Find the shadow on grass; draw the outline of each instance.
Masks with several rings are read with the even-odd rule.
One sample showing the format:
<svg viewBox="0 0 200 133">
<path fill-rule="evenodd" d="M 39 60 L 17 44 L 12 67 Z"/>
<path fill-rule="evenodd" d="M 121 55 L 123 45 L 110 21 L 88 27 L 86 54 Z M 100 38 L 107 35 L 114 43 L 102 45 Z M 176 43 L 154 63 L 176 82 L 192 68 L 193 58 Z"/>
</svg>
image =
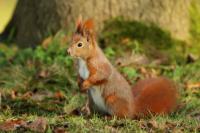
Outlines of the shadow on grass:
<svg viewBox="0 0 200 133">
<path fill-rule="evenodd" d="M 105 22 L 105 24 L 104 29 L 103 29 L 99 40 L 102 48 L 109 47 L 113 48 L 116 53 L 116 55 L 123 55 L 124 52 L 130 52 L 133 50 L 136 52 L 140 52 L 144 53 L 150 57 L 150 58 L 165 57 L 170 61 L 168 62 L 183 62 L 184 58 L 185 49 L 187 46 L 185 42 L 176 39 L 171 36 L 170 32 L 169 32 L 154 24 L 147 24 L 143 22 L 137 21 L 131 21 L 125 20 L 121 18 L 116 18 Z"/>
<path fill-rule="evenodd" d="M 103 32 L 102 38 L 109 38 L 113 41 L 117 42 L 122 38 L 128 37 L 132 39 L 134 39 L 142 43 L 146 42 L 160 48 L 169 48 L 173 46 L 173 44 L 179 43 L 178 42 L 176 39 L 172 38 L 171 34 L 169 32 L 162 29 L 156 25 L 154 24 L 148 24 L 148 25 L 142 22 L 136 21 L 127 21 L 120 18 L 117 18 L 106 22 L 104 27 Z"/>
<path fill-rule="evenodd" d="M 2 111 L 5 108 L 9 107 L 13 112 L 13 115 L 30 114 L 40 116 L 58 115 L 63 114 L 63 109 L 64 103 L 62 102 L 56 104 L 50 101 L 35 102 L 30 100 L 16 99 L 7 98 L 3 98 L 2 101 Z"/>
</svg>

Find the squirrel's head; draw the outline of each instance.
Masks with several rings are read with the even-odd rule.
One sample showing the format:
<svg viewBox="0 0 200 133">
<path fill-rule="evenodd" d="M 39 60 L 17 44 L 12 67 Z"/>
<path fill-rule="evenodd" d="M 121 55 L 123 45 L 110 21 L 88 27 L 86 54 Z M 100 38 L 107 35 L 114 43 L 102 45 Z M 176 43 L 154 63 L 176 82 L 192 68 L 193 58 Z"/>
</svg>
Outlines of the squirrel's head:
<svg viewBox="0 0 200 133">
<path fill-rule="evenodd" d="M 81 17 L 80 16 L 76 23 L 76 30 L 72 37 L 72 41 L 70 46 L 69 47 L 67 51 L 70 56 L 75 57 L 79 57 L 83 59 L 87 59 L 88 58 L 94 54 L 95 47 L 96 44 L 94 35 L 93 30 L 93 21 L 90 19 L 83 22 Z"/>
</svg>

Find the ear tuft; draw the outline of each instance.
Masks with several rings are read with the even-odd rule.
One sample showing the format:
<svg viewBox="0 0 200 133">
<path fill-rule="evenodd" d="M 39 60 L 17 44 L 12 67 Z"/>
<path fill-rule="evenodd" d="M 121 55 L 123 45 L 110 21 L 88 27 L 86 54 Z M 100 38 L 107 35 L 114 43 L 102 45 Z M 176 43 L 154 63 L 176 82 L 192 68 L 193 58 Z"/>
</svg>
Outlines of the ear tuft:
<svg viewBox="0 0 200 133">
<path fill-rule="evenodd" d="M 89 31 L 93 31 L 94 27 L 94 24 L 92 19 L 89 19 L 85 21 L 84 24 L 84 29 L 88 30 Z"/>
<path fill-rule="evenodd" d="M 82 33 L 83 31 L 83 26 L 82 15 L 79 15 L 79 16 L 76 22 L 76 32 L 78 33 Z"/>
</svg>

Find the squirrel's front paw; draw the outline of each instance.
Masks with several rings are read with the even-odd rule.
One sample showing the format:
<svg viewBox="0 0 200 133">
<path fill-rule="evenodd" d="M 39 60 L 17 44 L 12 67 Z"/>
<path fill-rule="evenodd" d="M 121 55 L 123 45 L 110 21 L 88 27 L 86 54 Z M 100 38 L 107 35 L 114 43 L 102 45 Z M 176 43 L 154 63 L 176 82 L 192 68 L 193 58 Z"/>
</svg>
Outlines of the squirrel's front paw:
<svg viewBox="0 0 200 133">
<path fill-rule="evenodd" d="M 86 80 L 82 83 L 81 88 L 82 93 L 83 92 L 90 88 L 91 87 L 91 83 L 87 80 Z"/>
</svg>

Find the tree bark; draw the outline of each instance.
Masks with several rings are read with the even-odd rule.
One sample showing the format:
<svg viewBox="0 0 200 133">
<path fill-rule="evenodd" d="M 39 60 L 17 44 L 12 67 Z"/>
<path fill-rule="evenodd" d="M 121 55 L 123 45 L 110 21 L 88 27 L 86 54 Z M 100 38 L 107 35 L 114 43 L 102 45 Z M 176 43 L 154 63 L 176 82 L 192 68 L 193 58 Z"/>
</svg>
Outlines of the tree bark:
<svg viewBox="0 0 200 133">
<path fill-rule="evenodd" d="M 71 30 L 74 23 L 80 13 L 84 18 L 93 18 L 99 32 L 103 27 L 104 21 L 119 16 L 121 16 L 128 20 L 142 21 L 146 23 L 152 23 L 156 24 L 166 30 L 170 31 L 173 37 L 183 40 L 187 40 L 189 36 L 189 7 L 192 0 L 19 0 L 13 19 L 13 23 L 16 28 L 16 37 L 17 43 L 21 44 L 24 46 L 32 46 L 37 44 L 41 42 L 41 40 L 49 34 L 53 34 L 61 28 L 63 27 L 67 27 L 67 29 Z"/>
</svg>

